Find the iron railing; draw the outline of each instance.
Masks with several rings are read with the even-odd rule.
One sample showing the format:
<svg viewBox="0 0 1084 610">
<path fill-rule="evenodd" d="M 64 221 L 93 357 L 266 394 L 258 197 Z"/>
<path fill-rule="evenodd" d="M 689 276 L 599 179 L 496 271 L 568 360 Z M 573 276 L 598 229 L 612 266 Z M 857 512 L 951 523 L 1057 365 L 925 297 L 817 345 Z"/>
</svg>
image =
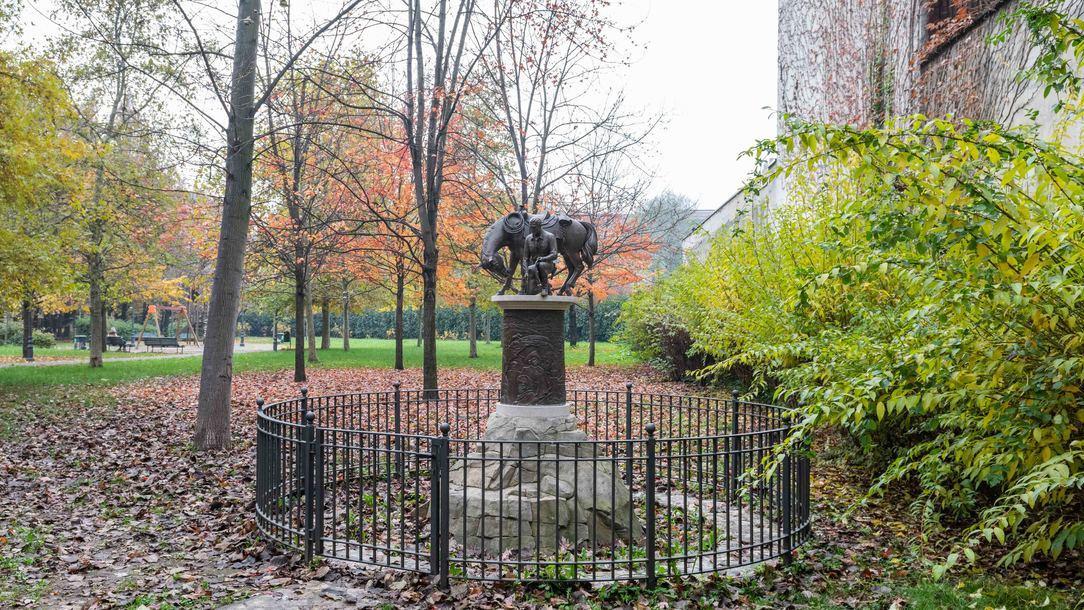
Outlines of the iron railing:
<svg viewBox="0 0 1084 610">
<path fill-rule="evenodd" d="M 789 409 L 728 398 L 639 393 L 629 383 L 623 391 L 570 390 L 569 403 L 580 427 L 592 440 L 486 440 L 485 425 L 499 398 L 497 389 L 441 390 L 429 399 L 419 390 L 403 390 L 396 384 L 392 391 L 313 397 L 306 396 L 269 405 L 258 400 L 256 512 L 257 525 L 267 539 L 301 551 L 308 560 L 318 556 L 437 575 L 444 586 L 450 578 L 482 580 L 587 581 L 644 580 L 652 587 L 658 578 L 720 572 L 776 558 L 786 560 L 810 535 L 809 461 L 804 443 L 792 437 Z M 490 491 L 483 484 L 468 502 L 472 479 L 506 475 L 517 471 L 512 484 Z M 523 532 L 524 513 L 538 512 L 533 531 Z M 573 505 L 563 514 L 554 488 Z M 621 502 L 619 489 L 628 489 L 631 501 Z"/>
</svg>

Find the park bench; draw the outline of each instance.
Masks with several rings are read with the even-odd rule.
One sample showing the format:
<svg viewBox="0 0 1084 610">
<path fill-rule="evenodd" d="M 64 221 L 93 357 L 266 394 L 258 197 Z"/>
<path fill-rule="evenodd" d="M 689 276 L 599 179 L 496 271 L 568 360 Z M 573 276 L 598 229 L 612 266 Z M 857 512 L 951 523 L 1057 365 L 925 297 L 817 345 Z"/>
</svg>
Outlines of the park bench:
<svg viewBox="0 0 1084 610">
<path fill-rule="evenodd" d="M 183 352 L 184 346 L 174 337 L 144 337 L 142 340 L 144 344 L 150 351 L 154 351 L 155 348 L 163 349 L 168 347 L 177 349 L 179 352 Z"/>
<path fill-rule="evenodd" d="M 110 347 L 117 347 L 119 351 L 128 351 L 134 345 L 123 337 L 117 336 L 106 336 L 106 350 Z"/>
</svg>

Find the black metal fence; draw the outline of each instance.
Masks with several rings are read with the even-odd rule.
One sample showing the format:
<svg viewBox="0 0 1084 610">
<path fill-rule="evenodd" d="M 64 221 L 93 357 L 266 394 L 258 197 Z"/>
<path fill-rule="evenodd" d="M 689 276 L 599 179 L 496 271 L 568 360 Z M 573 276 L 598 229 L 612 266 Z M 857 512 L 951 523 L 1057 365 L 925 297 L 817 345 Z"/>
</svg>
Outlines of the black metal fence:
<svg viewBox="0 0 1084 610">
<path fill-rule="evenodd" d="M 485 440 L 486 421 L 498 401 L 497 389 L 442 390 L 433 398 L 395 386 L 393 391 L 314 397 L 307 396 L 259 407 L 257 441 L 256 519 L 265 537 L 306 554 L 438 575 L 443 585 L 450 577 L 479 580 L 586 581 L 643 580 L 653 586 L 657 578 L 719 572 L 789 555 L 810 536 L 809 463 L 804 444 L 790 435 L 789 409 L 730 398 L 701 397 L 617 391 L 571 390 L 569 400 L 579 428 L 593 441 L 574 435 L 567 440 Z"/>
</svg>

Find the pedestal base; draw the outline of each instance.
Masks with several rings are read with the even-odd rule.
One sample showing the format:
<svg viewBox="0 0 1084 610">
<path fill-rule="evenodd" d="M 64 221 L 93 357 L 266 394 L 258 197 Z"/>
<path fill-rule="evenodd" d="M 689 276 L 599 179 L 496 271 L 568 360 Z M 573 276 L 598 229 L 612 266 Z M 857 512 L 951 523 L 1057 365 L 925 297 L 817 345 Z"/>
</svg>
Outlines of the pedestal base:
<svg viewBox="0 0 1084 610">
<path fill-rule="evenodd" d="M 535 415 L 508 414 L 499 408 L 488 419 L 484 448 L 452 463 L 449 480 L 450 534 L 454 540 L 472 550 L 484 549 L 486 553 L 541 550 L 552 551 L 563 545 L 609 546 L 618 543 L 628 544 L 643 541 L 643 525 L 633 511 L 629 488 L 613 467 L 614 463 L 599 444 L 591 442 L 564 405 L 537 408 L 544 411 Z"/>
</svg>

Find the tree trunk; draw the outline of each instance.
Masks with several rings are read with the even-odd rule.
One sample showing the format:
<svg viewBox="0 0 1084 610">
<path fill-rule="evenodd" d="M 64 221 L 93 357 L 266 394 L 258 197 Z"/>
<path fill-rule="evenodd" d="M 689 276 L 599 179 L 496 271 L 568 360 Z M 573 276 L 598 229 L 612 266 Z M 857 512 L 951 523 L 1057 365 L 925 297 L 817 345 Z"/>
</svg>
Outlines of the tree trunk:
<svg viewBox="0 0 1084 610">
<path fill-rule="evenodd" d="M 469 311 L 469 323 L 468 327 L 469 343 L 469 358 L 478 358 L 477 345 L 476 320 L 477 308 L 476 297 L 472 296 L 470 300 Z"/>
<path fill-rule="evenodd" d="M 207 323 L 207 331 L 202 362 L 198 411 L 194 441 L 197 448 L 203 450 L 227 447 L 230 441 L 230 402 L 232 387 L 232 362 L 234 333 L 239 310 L 245 250 L 250 219 L 255 99 L 256 54 L 261 18 L 260 0 L 239 0 L 231 82 L 230 111 L 227 135 L 226 181 L 221 220 L 221 227 Z"/>
<path fill-rule="evenodd" d="M 103 271 L 100 256 L 92 255 L 88 271 L 88 278 L 90 297 L 90 317 L 89 366 L 93 368 L 101 367 L 103 363 L 103 352 L 105 345 L 105 314 L 102 296 Z"/>
<path fill-rule="evenodd" d="M 436 335 L 437 277 L 437 268 L 438 256 L 435 245 L 430 247 L 427 239 L 424 254 L 425 263 L 422 271 L 423 285 L 422 335 L 423 341 L 423 386 L 426 398 L 436 398 L 438 386 L 437 372 Z"/>
<path fill-rule="evenodd" d="M 404 364 L 403 360 L 404 318 L 403 314 L 404 304 L 404 274 L 401 268 L 397 269 L 396 286 L 396 298 L 395 321 L 394 335 L 395 341 L 395 357 L 394 368 L 397 370 L 404 370 Z"/>
<path fill-rule="evenodd" d="M 579 339 L 578 330 L 577 313 L 577 309 L 575 305 L 573 305 L 569 308 L 568 337 L 570 347 L 576 347 Z"/>
<path fill-rule="evenodd" d="M 308 339 L 308 361 L 311 363 L 318 362 L 318 357 L 316 349 L 315 318 L 313 309 L 311 286 L 306 290 L 305 309 L 305 317 L 307 325 Z"/>
<path fill-rule="evenodd" d="M 324 297 L 321 302 L 321 318 L 323 327 L 322 328 L 320 349 L 325 350 L 330 349 L 331 336 L 330 333 L 330 301 L 328 297 Z"/>
<path fill-rule="evenodd" d="M 596 318 L 596 306 L 593 292 L 588 291 L 588 331 L 589 349 L 587 366 L 595 366 L 596 341 L 595 340 Z"/>
<path fill-rule="evenodd" d="M 25 360 L 34 361 L 33 348 L 33 310 L 32 305 L 29 299 L 23 299 L 22 304 L 23 338 L 22 345 L 22 356 Z"/>
<path fill-rule="evenodd" d="M 343 349 L 345 351 L 350 351 L 350 346 L 349 342 L 350 338 L 350 319 L 349 294 L 344 293 L 343 306 L 343 320 L 342 327 Z"/>
<path fill-rule="evenodd" d="M 295 278 L 294 320 L 295 334 L 294 365 L 295 371 L 294 382 L 303 382 L 307 380 L 307 376 L 305 360 L 305 342 L 307 327 L 305 321 L 306 283 L 304 279 L 305 274 L 302 265 L 298 263 L 295 267 Z"/>
<path fill-rule="evenodd" d="M 488 311 L 483 311 L 483 323 L 484 341 L 487 345 L 491 343 L 491 313 Z"/>
</svg>

